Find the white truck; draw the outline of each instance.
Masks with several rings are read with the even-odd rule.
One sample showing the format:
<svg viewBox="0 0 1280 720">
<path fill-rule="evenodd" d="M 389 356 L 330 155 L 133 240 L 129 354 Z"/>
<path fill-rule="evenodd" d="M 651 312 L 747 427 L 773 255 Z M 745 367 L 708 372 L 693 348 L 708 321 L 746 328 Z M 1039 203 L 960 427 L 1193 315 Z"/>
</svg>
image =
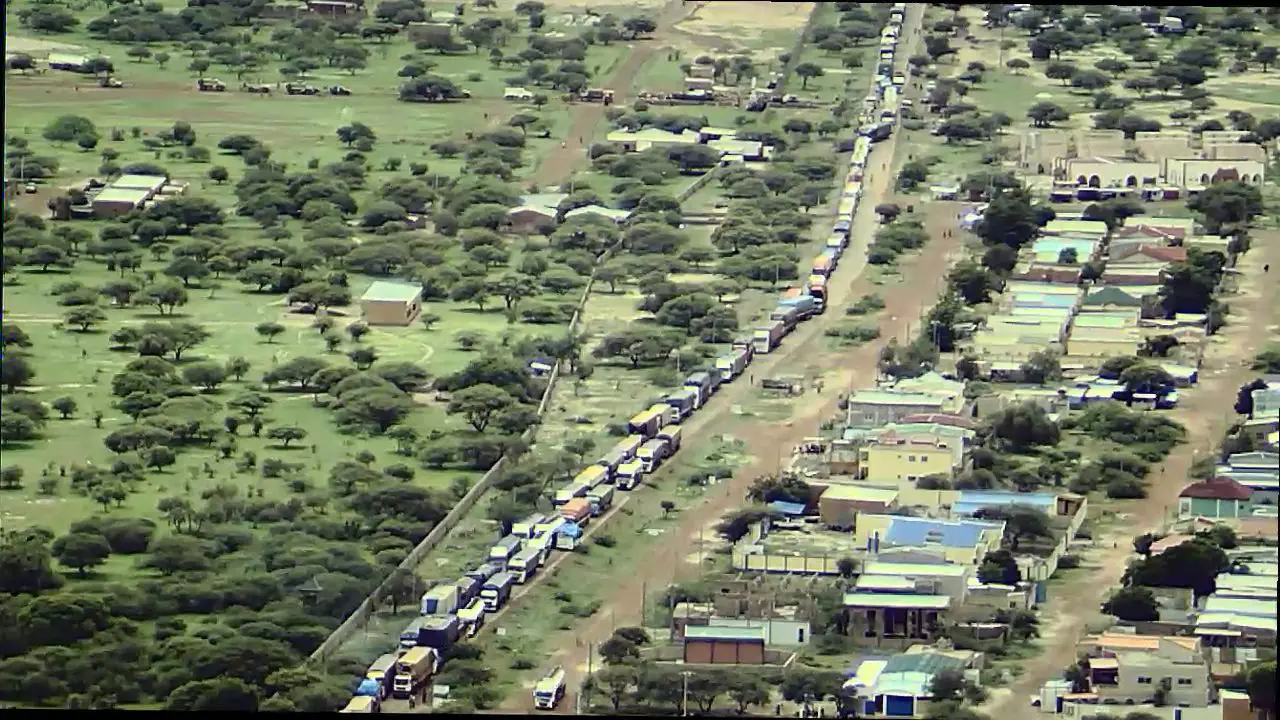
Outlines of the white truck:
<svg viewBox="0 0 1280 720">
<path fill-rule="evenodd" d="M 565 673 L 562 666 L 557 666 L 536 683 L 533 693 L 535 708 L 541 710 L 553 710 L 563 698 L 565 690 Z"/>
<path fill-rule="evenodd" d="M 623 490 L 629 490 L 633 489 L 640 484 L 643 478 L 644 470 L 644 462 L 638 460 L 620 465 L 616 473 L 616 488 Z"/>
</svg>

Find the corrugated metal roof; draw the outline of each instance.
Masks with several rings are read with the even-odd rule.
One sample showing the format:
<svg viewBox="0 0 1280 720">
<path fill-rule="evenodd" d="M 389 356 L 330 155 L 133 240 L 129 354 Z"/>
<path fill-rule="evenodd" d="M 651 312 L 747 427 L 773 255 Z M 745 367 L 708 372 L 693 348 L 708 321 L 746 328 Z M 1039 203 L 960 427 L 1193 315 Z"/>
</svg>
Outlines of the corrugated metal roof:
<svg viewBox="0 0 1280 720">
<path fill-rule="evenodd" d="M 898 490 L 854 485 L 831 485 L 821 494 L 821 499 L 828 500 L 840 500 L 870 502 L 890 503 L 898 498 Z"/>
<path fill-rule="evenodd" d="M 963 668 L 965 664 L 964 660 L 939 653 L 911 653 L 892 656 L 884 669 L 884 673 L 915 672 L 930 674 L 935 674 L 944 670 Z"/>
<path fill-rule="evenodd" d="M 942 610 L 948 608 L 950 604 L 950 597 L 945 595 L 893 594 L 867 593 L 854 592 L 844 594 L 843 604 L 847 607 L 912 609 L 927 609 Z"/>
<path fill-rule="evenodd" d="M 864 564 L 862 571 L 862 576 L 873 575 L 916 577 L 961 577 L 969 570 L 969 566 L 949 563 L 899 563 L 872 561 Z"/>
<path fill-rule="evenodd" d="M 911 579 L 905 577 L 890 575 L 863 575 L 858 578 L 855 587 L 857 591 L 915 590 L 915 582 Z"/>
<path fill-rule="evenodd" d="M 799 516 L 805 514 L 806 506 L 804 503 L 799 503 L 780 501 L 773 501 L 767 505 L 770 509 L 785 515 Z"/>
<path fill-rule="evenodd" d="M 935 544 L 953 548 L 963 548 L 976 547 L 984 530 L 997 529 L 1002 525 L 969 521 L 945 521 L 920 518 L 896 517 L 891 522 L 882 541 L 892 545 L 907 545 L 911 546 Z"/>
<path fill-rule="evenodd" d="M 422 289 L 421 285 L 378 280 L 372 283 L 362 296 L 360 300 L 372 301 L 409 302 L 420 296 Z"/>
</svg>

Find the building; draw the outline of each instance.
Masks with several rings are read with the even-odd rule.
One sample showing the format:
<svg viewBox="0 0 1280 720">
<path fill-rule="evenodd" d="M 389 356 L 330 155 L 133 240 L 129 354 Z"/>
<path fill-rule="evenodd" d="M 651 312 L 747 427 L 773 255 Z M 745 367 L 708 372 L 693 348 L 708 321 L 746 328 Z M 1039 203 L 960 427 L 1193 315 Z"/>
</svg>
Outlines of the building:
<svg viewBox="0 0 1280 720">
<path fill-rule="evenodd" d="M 620 145 L 624 152 L 633 152 L 642 151 L 654 147 L 697 144 L 701 143 L 701 137 L 697 131 L 686 129 L 679 134 L 656 128 L 647 128 L 635 132 L 625 131 L 614 131 L 606 134 L 606 142 Z"/>
<path fill-rule="evenodd" d="M 1164 177 L 1169 184 L 1190 188 L 1202 188 L 1218 182 L 1238 181 L 1259 185 L 1263 183 L 1266 170 L 1265 163 L 1257 160 L 1239 159 L 1182 159 L 1166 158 L 1164 166 Z"/>
<path fill-rule="evenodd" d="M 1162 268 L 1174 263 L 1186 262 L 1187 256 L 1187 248 L 1163 246 L 1135 243 L 1131 243 L 1118 248 L 1113 247 L 1108 256 L 1108 265 L 1119 263 L 1128 266 L 1153 266 Z"/>
<path fill-rule="evenodd" d="M 1049 236 L 1060 235 L 1074 235 L 1091 237 L 1096 242 L 1107 236 L 1109 231 L 1105 222 L 1097 220 L 1086 220 L 1082 218 L 1069 219 L 1063 218 L 1056 218 L 1047 223 L 1042 229 L 1042 233 Z M 1088 257 L 1082 253 L 1081 258 Z"/>
<path fill-rule="evenodd" d="M 84 72 L 85 67 L 91 58 L 85 55 L 62 53 L 50 53 L 46 59 L 46 63 L 49 69 L 73 72 Z"/>
<path fill-rule="evenodd" d="M 108 186 L 98 193 L 91 201 L 93 216 L 97 218 L 113 218 L 122 216 L 142 208 L 151 195 L 147 190 L 118 188 Z"/>
<path fill-rule="evenodd" d="M 897 594 L 854 591 L 843 595 L 843 604 L 849 620 L 847 632 L 857 644 L 885 647 L 903 647 L 918 641 L 932 642 L 945 631 L 944 622 L 952 607 L 951 597 L 944 595 L 918 594 Z"/>
<path fill-rule="evenodd" d="M 867 548 L 868 553 L 879 554 L 882 548 L 917 548 L 938 553 L 948 562 L 966 565 L 976 565 L 986 553 L 999 548 L 1003 535 L 1004 525 L 1003 521 L 946 520 L 863 513 L 857 517 L 854 536 L 855 546 Z"/>
<path fill-rule="evenodd" d="M 893 656 L 885 660 L 866 660 L 859 664 L 853 676 L 843 686 L 846 693 L 857 699 L 858 716 L 871 718 L 880 717 L 908 718 L 921 716 L 925 713 L 930 696 L 929 692 L 934 676 L 943 671 L 958 671 L 977 670 L 981 668 L 982 654 L 969 651 L 941 651 L 929 646 L 913 645 L 907 652 Z"/>
<path fill-rule="evenodd" d="M 765 647 L 768 631 L 764 626 L 742 627 L 691 626 L 684 629 L 683 660 L 685 664 L 715 664 L 760 665 L 765 663 Z"/>
<path fill-rule="evenodd" d="M 1038 261 L 1022 262 L 1015 267 L 1010 276 L 1015 279 L 1028 281 L 1072 285 L 1078 284 L 1082 276 L 1083 268 L 1078 265 L 1058 265 L 1055 260 L 1043 263 Z"/>
<path fill-rule="evenodd" d="M 1108 266 L 1099 277 L 1102 284 L 1120 286 L 1161 286 L 1163 279 L 1162 275 L 1163 267 L 1140 266 L 1128 266 L 1119 264 L 1114 267 Z"/>
<path fill-rule="evenodd" d="M 900 435 L 895 432 L 888 432 L 860 448 L 858 459 L 858 479 L 893 486 L 913 486 L 920 478 L 931 475 L 951 476 L 958 466 L 955 459 L 958 455 L 963 459 L 963 442 L 959 439 Z"/>
<path fill-rule="evenodd" d="M 615 223 L 619 223 L 625 220 L 631 215 L 631 211 L 615 209 L 599 205 L 587 205 L 567 212 L 563 217 L 567 220 L 584 216 L 601 218 L 609 220 Z"/>
<path fill-rule="evenodd" d="M 1133 161 L 1101 157 L 1060 159 L 1055 164 L 1055 175 L 1060 174 L 1065 180 L 1074 180 L 1077 186 L 1096 188 L 1133 188 L 1158 185 L 1161 173 L 1159 163 L 1151 161 Z"/>
<path fill-rule="evenodd" d="M 706 142 L 707 146 L 712 148 L 727 156 L 738 156 L 747 161 L 759 161 L 768 160 L 769 150 L 762 142 L 732 139 L 714 139 Z"/>
<path fill-rule="evenodd" d="M 898 490 L 892 489 L 853 485 L 833 485 L 826 488 L 819 497 L 819 515 L 823 524 L 833 528 L 851 528 L 855 526 L 855 518 L 860 513 L 886 513 L 898 507 Z"/>
<path fill-rule="evenodd" d="M 975 566 L 942 562 L 908 562 L 886 561 L 876 559 L 864 563 L 854 589 L 859 592 L 918 593 L 949 596 L 958 606 L 966 600 L 970 581 L 977 575 Z"/>
<path fill-rule="evenodd" d="M 1232 479 L 1225 477 L 1216 477 L 1190 484 L 1179 493 L 1178 519 L 1188 519 L 1192 517 L 1203 517 L 1215 519 L 1244 517 L 1252 514 L 1251 490 Z"/>
<path fill-rule="evenodd" d="M 1101 312 L 1107 312 L 1120 309 L 1136 309 L 1140 310 L 1143 306 L 1144 295 L 1137 288 L 1100 285 L 1090 289 L 1082 301 L 1080 307 L 1080 313 Z"/>
<path fill-rule="evenodd" d="M 535 232 L 542 226 L 556 224 L 557 209 L 537 206 L 523 205 L 507 210 L 507 220 L 511 224 L 513 231 L 524 233 Z"/>
<path fill-rule="evenodd" d="M 928 413 L 946 413 L 956 408 L 952 408 L 946 398 L 934 394 L 878 390 L 857 390 L 849 397 L 847 407 L 847 425 L 881 425 L 898 421 L 909 414 Z"/>
<path fill-rule="evenodd" d="M 1163 690 L 1166 704 L 1205 707 L 1214 699 L 1213 688 L 1208 662 L 1199 638 L 1130 635 L 1122 633 L 1106 633 L 1087 638 L 1078 644 L 1078 649 L 1088 655 L 1090 691 L 1106 704 L 1149 703 L 1156 699 L 1158 691 Z"/>
<path fill-rule="evenodd" d="M 1067 514 L 1068 506 L 1060 502 L 1058 495 L 1047 493 L 1026 493 L 1002 491 L 990 491 L 962 490 L 957 501 L 952 504 L 951 511 L 954 516 L 972 516 L 984 509 L 1002 509 L 1014 506 L 1025 506 L 1034 508 L 1043 512 L 1050 516 Z"/>
<path fill-rule="evenodd" d="M 373 283 L 361 297 L 362 314 L 366 323 L 372 326 L 407 326 L 417 317 L 421 310 L 422 289 L 421 285 L 379 280 Z"/>
<path fill-rule="evenodd" d="M 350 15 L 362 15 L 361 6 L 354 2 L 347 2 L 336 0 L 305 0 L 306 7 L 309 12 L 330 17 L 340 17 Z"/>
</svg>

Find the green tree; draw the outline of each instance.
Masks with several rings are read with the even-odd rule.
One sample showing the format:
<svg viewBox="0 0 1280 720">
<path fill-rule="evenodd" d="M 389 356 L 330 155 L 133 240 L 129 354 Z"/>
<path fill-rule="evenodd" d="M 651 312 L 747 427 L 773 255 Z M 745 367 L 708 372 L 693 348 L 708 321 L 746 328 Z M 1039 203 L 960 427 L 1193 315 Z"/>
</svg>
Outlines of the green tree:
<svg viewBox="0 0 1280 720">
<path fill-rule="evenodd" d="M 1115 592 L 1110 599 L 1103 604 L 1102 608 L 1103 612 L 1113 615 L 1124 621 L 1154 621 L 1159 619 L 1159 614 L 1157 602 L 1151 590 L 1145 587 L 1132 586 L 1122 588 Z"/>
<path fill-rule="evenodd" d="M 479 384 L 460 390 L 452 395 L 447 410 L 450 414 L 462 414 L 477 432 L 483 432 L 495 415 L 510 408 L 515 402 L 515 398 L 501 388 L 490 384 Z"/>
<path fill-rule="evenodd" d="M 53 543 L 52 552 L 61 564 L 76 569 L 80 577 L 85 577 L 88 569 L 103 564 L 111 554 L 110 546 L 105 537 L 100 535 L 81 532 L 74 532 L 59 538 Z"/>
</svg>

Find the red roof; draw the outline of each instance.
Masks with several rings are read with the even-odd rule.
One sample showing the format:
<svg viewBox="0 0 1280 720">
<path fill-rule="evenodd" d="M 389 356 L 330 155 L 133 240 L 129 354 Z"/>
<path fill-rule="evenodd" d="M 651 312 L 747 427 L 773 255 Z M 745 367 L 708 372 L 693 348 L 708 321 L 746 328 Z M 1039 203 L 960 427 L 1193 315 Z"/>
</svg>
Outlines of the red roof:
<svg viewBox="0 0 1280 720">
<path fill-rule="evenodd" d="M 1232 500 L 1249 500 L 1252 494 L 1249 489 L 1231 478 L 1223 477 L 1218 477 L 1190 484 L 1180 492 L 1180 497 L 1209 499 Z"/>
<path fill-rule="evenodd" d="M 913 414 L 902 417 L 901 423 L 916 423 L 945 425 L 967 429 L 976 429 L 977 425 L 974 421 L 966 417 L 950 414 L 923 413 L 925 414 Z"/>
<path fill-rule="evenodd" d="M 1137 235 L 1152 237 L 1177 238 L 1181 239 L 1186 237 L 1187 231 L 1184 227 L 1176 226 L 1164 226 L 1156 222 L 1147 221 L 1130 224 L 1117 230 L 1116 235 L 1120 237 L 1131 237 Z"/>
<path fill-rule="evenodd" d="M 1083 270 L 1078 266 L 1037 266 L 1033 265 L 1020 272 L 1015 273 L 1014 277 L 1018 279 L 1041 282 L 1067 284 L 1076 284 L 1079 280 Z"/>
<path fill-rule="evenodd" d="M 1126 260 L 1137 255 L 1141 255 L 1153 259 L 1169 263 L 1178 262 L 1185 262 L 1187 258 L 1187 249 L 1183 247 L 1171 247 L 1143 245 L 1132 248 L 1124 248 L 1120 250 L 1115 260 Z"/>
</svg>

